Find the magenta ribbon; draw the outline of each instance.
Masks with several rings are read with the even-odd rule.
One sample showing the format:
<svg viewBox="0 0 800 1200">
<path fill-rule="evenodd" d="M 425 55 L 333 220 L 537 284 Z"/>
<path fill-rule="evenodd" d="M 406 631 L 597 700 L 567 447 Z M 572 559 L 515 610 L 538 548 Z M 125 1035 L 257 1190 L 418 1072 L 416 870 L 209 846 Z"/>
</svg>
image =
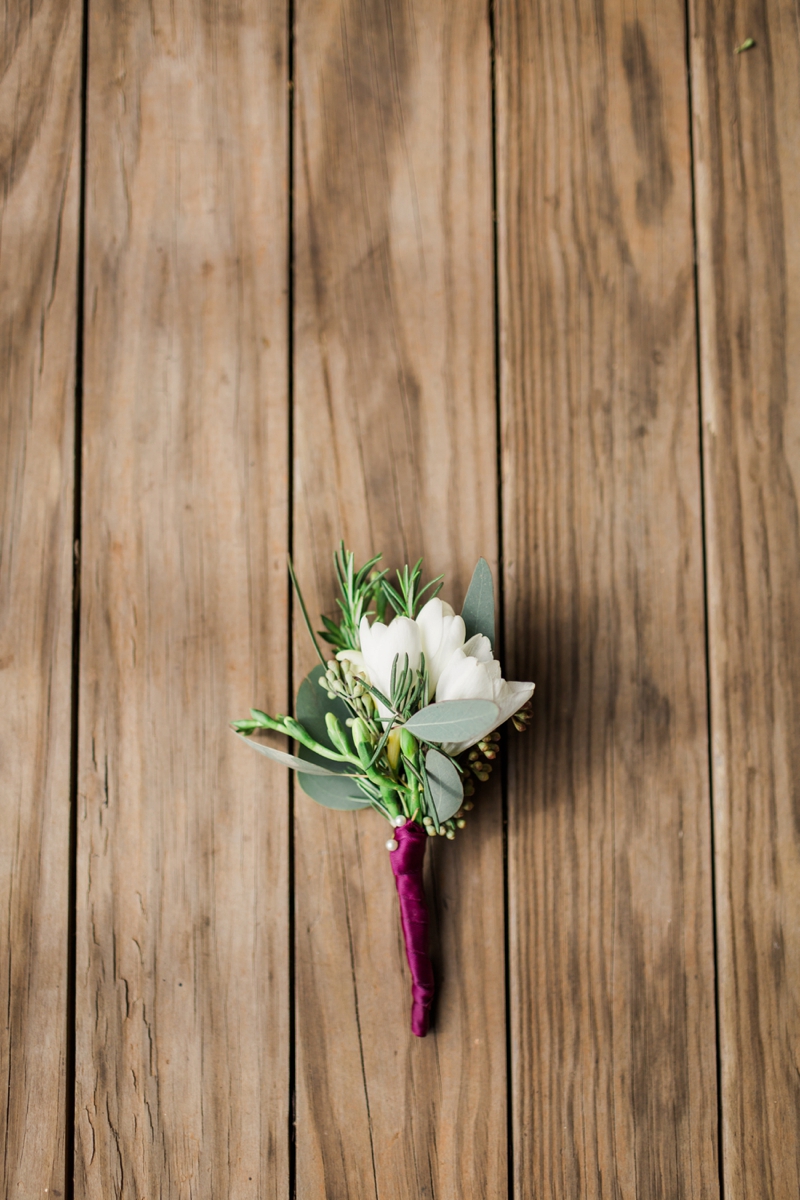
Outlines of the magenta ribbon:
<svg viewBox="0 0 800 1200">
<path fill-rule="evenodd" d="M 429 914 L 425 898 L 423 882 L 423 866 L 428 837 L 423 827 L 411 821 L 396 830 L 394 835 L 399 847 L 390 853 L 390 859 L 396 882 L 405 947 L 412 979 L 411 1030 L 418 1037 L 426 1036 L 429 1026 L 429 1015 L 434 993 L 433 971 L 428 949 Z"/>
</svg>

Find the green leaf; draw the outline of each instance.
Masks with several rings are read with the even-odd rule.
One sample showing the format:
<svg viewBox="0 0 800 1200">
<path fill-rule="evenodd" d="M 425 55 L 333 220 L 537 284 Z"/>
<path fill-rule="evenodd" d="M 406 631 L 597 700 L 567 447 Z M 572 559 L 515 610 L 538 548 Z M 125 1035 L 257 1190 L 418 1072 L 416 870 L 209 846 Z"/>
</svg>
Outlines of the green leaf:
<svg viewBox="0 0 800 1200">
<path fill-rule="evenodd" d="M 350 778 L 323 778 L 315 774 L 299 772 L 297 778 L 303 791 L 318 803 L 326 807 L 342 811 L 349 811 L 369 807 L 369 802 L 365 797 L 354 794 L 357 790 Z"/>
<path fill-rule="evenodd" d="M 430 795 L 440 824 L 446 821 L 456 813 L 461 805 L 463 797 L 463 787 L 458 771 L 449 758 L 433 748 L 427 752 L 425 762 Z"/>
<path fill-rule="evenodd" d="M 487 637 L 494 648 L 495 632 L 495 612 L 493 580 L 491 570 L 485 559 L 481 557 L 476 566 L 464 603 L 462 613 L 466 628 L 466 641 L 478 633 Z"/>
<path fill-rule="evenodd" d="M 406 722 L 405 727 L 423 741 L 437 743 L 475 740 L 493 728 L 499 717 L 499 708 L 493 701 L 479 700 L 453 700 L 431 704 L 418 711 Z"/>
<path fill-rule="evenodd" d="M 355 794 L 357 790 L 350 776 L 356 769 L 348 764 L 335 764 L 317 755 L 301 744 L 297 753 L 307 766 L 298 775 L 298 782 L 305 793 L 323 806 L 342 811 L 356 810 L 369 806 L 369 801 Z M 326 721 L 326 714 L 330 712 L 335 714 L 343 724 L 349 718 L 350 713 L 345 703 L 339 698 L 330 699 L 318 682 L 326 670 L 320 665 L 316 665 L 300 685 L 295 705 L 296 718 L 319 744 L 335 749 L 329 736 Z M 324 778 L 309 769 L 314 765 L 320 767 L 327 763 L 331 769 Z M 338 774 L 344 774 L 344 778 L 330 778 Z"/>
<path fill-rule="evenodd" d="M 321 765 L 324 760 L 317 758 L 317 762 L 313 763 L 307 762 L 300 758 L 257 741 L 250 737 L 246 737 L 242 734 L 236 734 L 249 745 L 259 752 L 283 765 L 292 769 L 302 771 L 306 773 L 323 776 L 336 777 L 337 773 Z"/>
<path fill-rule="evenodd" d="M 288 567 L 293 585 L 299 601 L 302 613 L 308 632 L 321 663 L 324 667 L 325 660 L 322 654 L 314 632 L 296 576 L 291 558 L 290 556 L 288 559 Z"/>
<path fill-rule="evenodd" d="M 326 713 L 333 712 L 344 725 L 351 715 L 347 705 L 339 698 L 330 699 L 319 683 L 319 679 L 324 675 L 325 669 L 320 665 L 316 665 L 300 685 L 295 704 L 296 718 L 316 742 L 332 750 L 336 750 L 329 736 L 326 721 Z M 348 763 L 337 764 L 323 758 L 301 745 L 298 752 L 303 761 L 327 766 L 330 774 L 352 773 L 352 768 Z"/>
</svg>

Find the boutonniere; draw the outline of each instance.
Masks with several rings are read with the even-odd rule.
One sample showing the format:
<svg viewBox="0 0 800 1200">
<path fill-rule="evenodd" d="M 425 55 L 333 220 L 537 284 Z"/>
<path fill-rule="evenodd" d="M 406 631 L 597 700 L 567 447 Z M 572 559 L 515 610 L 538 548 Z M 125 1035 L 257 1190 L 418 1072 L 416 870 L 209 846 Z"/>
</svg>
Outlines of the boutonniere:
<svg viewBox="0 0 800 1200">
<path fill-rule="evenodd" d="M 528 727 L 533 683 L 507 682 L 494 655 L 495 613 L 492 573 L 484 558 L 477 563 L 460 615 L 438 595 L 444 583 L 441 576 L 422 586 L 422 560 L 397 572 L 394 585 L 376 555 L 358 570 L 343 543 L 334 558 L 340 591 L 337 617 L 323 616 L 320 637 L 328 647 L 327 659 L 312 626 L 293 569 L 289 567 L 304 619 L 320 661 L 299 686 L 294 716 L 273 716 L 252 708 L 250 719 L 234 722 L 233 729 L 264 755 L 297 772 L 301 788 L 313 800 L 331 809 L 352 810 L 372 807 L 393 826 L 386 844 L 397 886 L 404 943 L 412 979 L 411 1031 L 422 1038 L 427 1033 L 435 983 L 428 951 L 428 912 L 421 875 L 428 838 L 439 835 L 451 840 L 465 827 L 477 784 L 488 779 L 499 750 L 499 727 L 510 719 L 519 731 Z M 294 740 L 298 753 L 290 753 L 252 735 L 267 731 Z"/>
</svg>

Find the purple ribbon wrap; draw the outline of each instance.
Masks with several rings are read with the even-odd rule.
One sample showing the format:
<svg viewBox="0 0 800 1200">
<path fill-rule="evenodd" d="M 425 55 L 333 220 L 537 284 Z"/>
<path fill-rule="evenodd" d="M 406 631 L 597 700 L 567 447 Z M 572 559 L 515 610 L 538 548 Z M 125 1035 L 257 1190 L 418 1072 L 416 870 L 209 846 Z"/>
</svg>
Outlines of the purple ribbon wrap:
<svg viewBox="0 0 800 1200">
<path fill-rule="evenodd" d="M 423 866 L 428 837 L 423 827 L 412 821 L 395 830 L 394 835 L 399 847 L 389 854 L 398 894 L 402 927 L 407 957 L 412 978 L 412 996 L 411 1027 L 413 1034 L 420 1038 L 426 1036 L 429 1026 L 429 1015 L 434 993 L 433 971 L 428 949 L 429 914 L 425 898 L 423 882 Z"/>
</svg>

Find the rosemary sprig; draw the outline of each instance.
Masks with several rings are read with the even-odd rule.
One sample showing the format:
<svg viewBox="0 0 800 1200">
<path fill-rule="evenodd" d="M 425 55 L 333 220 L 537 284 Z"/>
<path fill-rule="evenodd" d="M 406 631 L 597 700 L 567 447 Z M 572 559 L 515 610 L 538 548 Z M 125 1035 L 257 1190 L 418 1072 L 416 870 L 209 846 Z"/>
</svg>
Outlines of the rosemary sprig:
<svg viewBox="0 0 800 1200">
<path fill-rule="evenodd" d="M 420 589 L 419 585 L 422 573 L 422 561 L 421 557 L 412 569 L 406 565 L 396 573 L 399 591 L 383 578 L 382 585 L 385 596 L 394 609 L 396 614 L 413 619 L 416 617 L 417 610 L 426 594 L 433 589 L 428 599 L 433 599 L 440 591 L 443 584 L 444 575 L 440 575 Z"/>
<path fill-rule="evenodd" d="M 343 540 L 334 556 L 335 569 L 342 596 L 336 600 L 342 619 L 338 622 L 327 616 L 322 617 L 324 630 L 319 631 L 321 637 L 337 651 L 359 648 L 359 626 L 363 617 L 375 615 L 370 606 L 379 594 L 387 571 L 376 570 L 381 554 L 374 556 L 356 572 L 353 551 L 346 551 Z"/>
</svg>

